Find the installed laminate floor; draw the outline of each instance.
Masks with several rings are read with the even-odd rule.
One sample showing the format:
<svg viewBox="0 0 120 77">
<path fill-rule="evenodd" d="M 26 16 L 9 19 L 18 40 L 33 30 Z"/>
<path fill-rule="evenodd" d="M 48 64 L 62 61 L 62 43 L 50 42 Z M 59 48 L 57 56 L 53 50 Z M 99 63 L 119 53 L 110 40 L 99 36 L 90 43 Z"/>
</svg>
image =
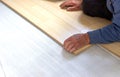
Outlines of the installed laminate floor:
<svg viewBox="0 0 120 77">
<path fill-rule="evenodd" d="M 86 50 L 80 54 L 76 56 L 66 52 L 65 50 L 50 38 L 43 33 L 32 25 L 23 19 L 1 3 L 0 4 L 0 61 L 6 77 L 119 77 L 120 75 L 120 59 L 113 56 L 105 50 L 101 48 L 98 46 L 94 46 Z"/>
</svg>

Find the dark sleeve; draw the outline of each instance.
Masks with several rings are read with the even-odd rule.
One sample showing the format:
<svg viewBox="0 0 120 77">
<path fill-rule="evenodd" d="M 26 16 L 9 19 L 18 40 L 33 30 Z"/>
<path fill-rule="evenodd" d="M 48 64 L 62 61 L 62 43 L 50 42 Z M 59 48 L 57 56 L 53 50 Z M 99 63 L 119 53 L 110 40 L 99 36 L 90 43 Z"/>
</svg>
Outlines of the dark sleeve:
<svg viewBox="0 0 120 77">
<path fill-rule="evenodd" d="M 111 20 L 112 16 L 112 14 L 108 9 L 106 5 L 107 1 L 106 3 L 106 0 L 83 0 L 82 5 L 82 9 L 84 13 L 84 14 L 94 17 L 98 17 L 105 18 L 109 20 Z"/>
<path fill-rule="evenodd" d="M 113 5 L 114 9 L 113 17 L 112 24 L 108 25 L 107 26 L 102 28 L 103 29 L 99 29 L 94 31 L 88 32 L 88 33 L 90 37 L 90 42 L 91 44 L 102 43 L 107 43 L 116 42 L 120 41 L 120 10 L 119 6 L 120 4 L 120 0 L 116 0 Z"/>
</svg>

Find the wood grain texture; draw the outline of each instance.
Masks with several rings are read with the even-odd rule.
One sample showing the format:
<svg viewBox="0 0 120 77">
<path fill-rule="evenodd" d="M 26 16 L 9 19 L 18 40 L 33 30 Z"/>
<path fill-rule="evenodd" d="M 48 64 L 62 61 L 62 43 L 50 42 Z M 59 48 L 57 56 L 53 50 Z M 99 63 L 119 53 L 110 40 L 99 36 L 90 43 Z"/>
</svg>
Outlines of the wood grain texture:
<svg viewBox="0 0 120 77">
<path fill-rule="evenodd" d="M 74 34 L 79 33 L 83 33 L 88 31 L 97 29 L 102 28 L 102 27 L 107 25 L 107 24 L 111 23 L 111 22 L 104 19 L 99 18 L 95 17 L 94 18 L 87 16 L 82 13 L 82 11 L 72 12 L 67 12 L 63 10 L 60 9 L 59 6 L 61 2 L 57 1 L 43 0 L 23 0 L 25 1 L 17 0 L 2 0 L 3 4 L 4 3 L 18 13 L 26 19 L 32 23 L 38 28 L 48 35 L 56 41 L 61 45 L 62 45 L 65 39 Z M 114 43 L 112 44 L 102 45 L 102 46 L 118 56 L 120 56 L 120 51 L 119 46 L 120 48 L 120 43 Z"/>
<path fill-rule="evenodd" d="M 0 16 L 0 61 L 5 72 L 6 77 L 120 77 L 120 60 L 110 54 L 101 48 L 99 46 L 95 45 L 86 50 L 81 54 L 77 55 L 73 55 L 67 52 L 65 52 L 65 50 L 53 40 L 44 34 L 44 33 L 37 29 L 32 25 L 14 12 L 1 3 L 0 4 L 0 11 L 1 9 Z M 0 72 L 0 77 L 2 77 L 1 74 Z"/>
</svg>

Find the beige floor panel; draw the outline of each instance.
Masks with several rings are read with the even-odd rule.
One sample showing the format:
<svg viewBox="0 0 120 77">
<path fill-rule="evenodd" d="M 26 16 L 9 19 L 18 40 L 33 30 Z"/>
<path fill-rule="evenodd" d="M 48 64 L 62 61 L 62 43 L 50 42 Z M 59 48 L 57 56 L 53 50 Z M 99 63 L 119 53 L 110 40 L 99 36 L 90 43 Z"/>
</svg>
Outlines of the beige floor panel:
<svg viewBox="0 0 120 77">
<path fill-rule="evenodd" d="M 103 49 L 96 45 L 93 46 L 86 50 L 80 54 L 76 56 L 77 55 L 73 55 L 67 52 L 59 45 L 53 40 L 44 34 L 44 33 L 37 29 L 32 25 L 14 12 L 1 3 L 0 4 L 0 11 L 1 9 L 0 16 L 0 63 L 1 68 L 0 66 L 0 77 L 4 77 L 4 75 L 2 75 L 4 69 L 5 77 L 120 77 L 120 59 L 113 56 L 107 52 Z"/>
<path fill-rule="evenodd" d="M 74 34 L 79 33 L 83 33 L 92 30 L 100 28 L 110 23 L 110 22 L 104 19 L 99 18 L 95 18 L 84 15 L 81 11 L 73 12 L 67 12 L 64 10 L 60 9 L 59 4 L 60 6 L 61 1 L 59 2 L 60 1 L 37 0 L 23 0 L 25 1 L 17 0 L 2 0 L 2 2 L 3 2 L 8 6 L 18 13 L 33 24 L 44 32 L 51 37 L 61 45 L 62 45 L 65 39 Z M 120 43 L 113 43 L 115 44 L 103 45 L 102 46 L 118 56 L 120 56 Z"/>
</svg>

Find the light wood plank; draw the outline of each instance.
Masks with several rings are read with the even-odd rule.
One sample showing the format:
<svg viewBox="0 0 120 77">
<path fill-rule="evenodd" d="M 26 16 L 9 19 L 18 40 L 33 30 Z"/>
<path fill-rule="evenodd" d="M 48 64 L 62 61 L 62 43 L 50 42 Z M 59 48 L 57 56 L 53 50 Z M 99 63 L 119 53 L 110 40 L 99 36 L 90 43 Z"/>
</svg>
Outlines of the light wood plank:
<svg viewBox="0 0 120 77">
<path fill-rule="evenodd" d="M 1 62 L 6 75 L 6 77 L 119 77 L 120 75 L 120 61 L 118 57 L 118 59 L 99 47 L 100 46 L 93 46 L 81 54 L 76 56 L 68 53 L 60 46 L 50 38 L 43 33 L 39 30 L 16 14 L 12 11 L 2 4 L 0 2 L 0 11 L 1 9 L 0 16 L 0 36 L 3 36 L 1 37 L 0 38 L 0 60 Z"/>
<path fill-rule="evenodd" d="M 25 1 L 17 0 L 2 0 L 2 2 L 3 2 L 7 5 L 13 9 L 18 13 L 31 22 L 40 29 L 44 32 L 51 37 L 61 45 L 63 44 L 63 42 L 65 39 L 73 34 L 79 33 L 83 33 L 88 31 L 100 28 L 110 23 L 110 22 L 104 19 L 98 18 L 94 18 L 84 15 L 81 11 L 79 12 L 67 12 L 63 10 L 60 9 L 59 6 L 61 2 L 56 1 L 36 0 L 23 0 Z M 102 46 L 118 56 L 120 56 L 120 47 L 119 49 L 120 43 L 114 43 L 112 44 L 102 45 Z"/>
<path fill-rule="evenodd" d="M 74 28 L 74 26 L 72 26 L 69 24 L 60 19 L 53 14 L 41 7 L 39 7 L 33 2 L 29 2 L 28 4 L 29 6 L 25 6 L 27 5 L 22 2 L 23 1 L 17 0 L 19 1 L 14 1 L 16 2 L 15 4 L 15 6 L 17 2 L 18 2 L 21 4 L 17 6 L 17 10 L 18 12 L 22 12 L 21 16 L 22 15 L 24 16 L 34 24 L 45 33 L 51 37 L 55 40 L 61 45 L 62 45 L 64 40 L 73 34 L 81 32 L 79 30 Z M 88 48 L 86 47 L 90 47 L 89 45 L 84 48 L 82 48 L 82 50 Z M 75 52 L 77 53 L 79 51 L 80 53 L 81 49 Z M 24 8 L 21 8 L 22 5 Z M 25 2 L 26 4 L 27 0 Z M 32 7 L 29 7 L 30 5 Z M 37 11 L 39 12 L 34 12 Z M 35 16 L 30 16 L 33 15 Z"/>
</svg>

